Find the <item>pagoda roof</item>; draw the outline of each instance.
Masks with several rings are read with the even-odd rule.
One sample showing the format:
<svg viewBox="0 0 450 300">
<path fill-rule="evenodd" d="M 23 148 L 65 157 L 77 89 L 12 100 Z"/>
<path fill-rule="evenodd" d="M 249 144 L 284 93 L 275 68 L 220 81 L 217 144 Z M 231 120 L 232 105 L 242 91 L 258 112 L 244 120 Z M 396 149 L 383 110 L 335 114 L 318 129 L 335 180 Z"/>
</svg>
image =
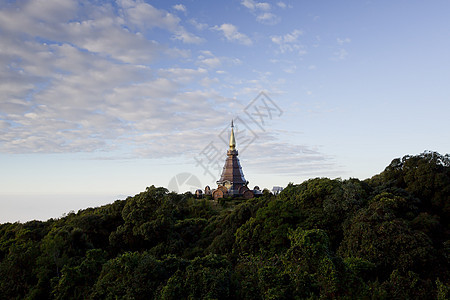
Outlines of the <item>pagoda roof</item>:
<svg viewBox="0 0 450 300">
<path fill-rule="evenodd" d="M 235 150 L 229 150 L 227 153 L 227 157 L 223 169 L 222 174 L 220 178 L 217 182 L 221 184 L 227 181 L 231 182 L 231 183 L 240 185 L 244 185 L 248 182 L 245 179 L 238 157 L 237 158 L 238 152 Z"/>
</svg>

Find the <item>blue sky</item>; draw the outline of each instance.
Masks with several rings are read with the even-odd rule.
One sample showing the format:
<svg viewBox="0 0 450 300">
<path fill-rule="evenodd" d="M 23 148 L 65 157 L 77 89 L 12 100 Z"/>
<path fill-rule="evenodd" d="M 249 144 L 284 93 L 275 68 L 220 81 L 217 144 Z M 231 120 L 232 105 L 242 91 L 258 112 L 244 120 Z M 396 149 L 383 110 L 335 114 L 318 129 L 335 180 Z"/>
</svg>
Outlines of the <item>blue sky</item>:
<svg viewBox="0 0 450 300">
<path fill-rule="evenodd" d="M 236 119 L 237 144 L 244 173 L 251 186 L 268 187 L 297 183 L 312 177 L 368 178 L 382 171 L 393 158 L 428 150 L 449 153 L 450 72 L 450 3 L 446 1 L 163 1 L 101 1 L 35 0 L 31 1 L 2 1 L 0 9 L 0 222 L 58 217 L 69 211 L 100 205 L 138 193 L 153 184 L 181 190 L 192 189 L 197 185 L 214 187 L 226 155 L 226 137 L 231 119 Z M 199 181 L 189 181 L 183 173 L 192 174 Z"/>
</svg>

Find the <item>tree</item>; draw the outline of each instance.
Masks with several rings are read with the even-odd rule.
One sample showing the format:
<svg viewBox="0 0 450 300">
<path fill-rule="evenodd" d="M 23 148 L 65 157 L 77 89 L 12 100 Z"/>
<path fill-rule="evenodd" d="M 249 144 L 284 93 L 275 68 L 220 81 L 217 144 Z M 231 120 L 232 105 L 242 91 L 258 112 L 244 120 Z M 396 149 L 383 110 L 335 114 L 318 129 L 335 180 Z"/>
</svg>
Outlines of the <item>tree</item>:
<svg viewBox="0 0 450 300">
<path fill-rule="evenodd" d="M 448 226 L 450 217 L 450 154 L 442 155 L 436 152 L 427 151 L 418 155 L 412 156 L 407 155 L 402 158 L 394 159 L 388 167 L 380 174 L 373 177 L 369 182 L 375 186 L 383 186 L 403 188 L 421 200 L 421 209 L 441 216 L 445 219 L 445 225 Z"/>
<path fill-rule="evenodd" d="M 137 252 L 128 252 L 110 260 L 104 265 L 100 275 L 96 283 L 92 294 L 92 298 L 97 299 L 127 298 L 128 299 L 152 299 L 156 297 L 170 276 L 180 268 L 185 267 L 184 260 L 169 258 L 164 261 L 159 260 L 147 252 L 141 254 Z"/>
<path fill-rule="evenodd" d="M 404 209 L 408 206 L 407 199 L 387 193 L 383 193 L 378 195 L 372 200 L 367 208 L 361 209 L 359 213 L 350 221 L 344 232 L 344 238 L 339 248 L 339 252 L 344 258 L 351 257 L 358 257 L 370 261 L 376 265 L 380 277 L 384 278 L 390 274 L 395 268 L 405 272 L 409 270 L 422 270 L 434 260 L 433 249 L 431 241 L 424 233 L 411 229 L 406 221 L 398 216 L 404 214 Z"/>
<path fill-rule="evenodd" d="M 92 292 L 92 288 L 99 275 L 103 265 L 107 260 L 107 253 L 100 249 L 93 249 L 88 251 L 79 264 L 72 266 L 70 264 L 66 264 L 62 269 L 61 276 L 57 284 L 54 288 L 52 294 L 55 299 L 87 299 Z"/>
<path fill-rule="evenodd" d="M 225 257 L 217 255 L 211 254 L 204 257 L 192 260 L 185 270 L 179 269 L 167 282 L 166 286 L 162 289 L 161 296 L 162 299 L 229 299 L 234 297 L 235 284 L 232 279 L 232 267 L 230 263 Z"/>
</svg>

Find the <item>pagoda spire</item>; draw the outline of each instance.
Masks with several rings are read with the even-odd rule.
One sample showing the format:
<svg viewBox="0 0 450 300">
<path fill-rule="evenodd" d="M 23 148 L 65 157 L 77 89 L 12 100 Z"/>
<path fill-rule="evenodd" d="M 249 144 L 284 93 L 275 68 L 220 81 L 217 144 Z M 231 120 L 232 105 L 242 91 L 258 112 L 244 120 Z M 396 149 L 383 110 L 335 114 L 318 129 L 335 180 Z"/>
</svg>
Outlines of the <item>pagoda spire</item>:
<svg viewBox="0 0 450 300">
<path fill-rule="evenodd" d="M 235 150 L 236 148 L 236 143 L 234 133 L 234 128 L 233 119 L 231 122 L 231 132 L 229 146 L 230 147 L 229 150 Z"/>
</svg>

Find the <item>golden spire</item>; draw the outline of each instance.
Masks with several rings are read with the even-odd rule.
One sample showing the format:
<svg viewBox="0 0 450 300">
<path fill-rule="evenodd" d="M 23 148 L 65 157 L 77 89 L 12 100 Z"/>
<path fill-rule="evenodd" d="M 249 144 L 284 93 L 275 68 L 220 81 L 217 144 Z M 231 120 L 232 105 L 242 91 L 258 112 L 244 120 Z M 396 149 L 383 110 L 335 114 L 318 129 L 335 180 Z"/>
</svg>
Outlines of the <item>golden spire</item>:
<svg viewBox="0 0 450 300">
<path fill-rule="evenodd" d="M 234 135 L 234 129 L 233 131 L 234 126 L 233 121 L 232 119 L 231 125 L 231 129 L 230 142 L 229 144 L 230 148 L 228 149 L 232 150 L 235 150 L 236 143 Z"/>
</svg>

